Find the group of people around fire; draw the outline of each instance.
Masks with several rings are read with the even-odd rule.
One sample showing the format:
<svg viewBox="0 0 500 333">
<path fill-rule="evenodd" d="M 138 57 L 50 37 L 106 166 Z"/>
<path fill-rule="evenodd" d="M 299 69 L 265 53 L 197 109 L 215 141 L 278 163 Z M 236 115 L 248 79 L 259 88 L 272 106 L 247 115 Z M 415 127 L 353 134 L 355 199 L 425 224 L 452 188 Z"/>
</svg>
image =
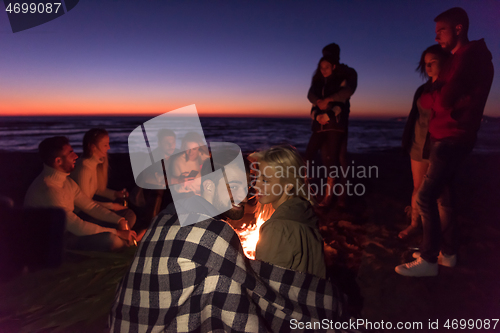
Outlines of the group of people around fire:
<svg viewBox="0 0 500 333">
<path fill-rule="evenodd" d="M 334 43 L 325 47 L 313 77 L 307 97 L 311 103 L 312 132 L 304 157 L 293 146 L 277 146 L 250 155 L 244 167 L 234 163 L 235 154 L 227 157 L 224 163 L 215 162 L 199 134 L 192 132 L 184 135 L 180 149 L 176 147 L 176 132 L 165 128 L 157 133 L 157 148 L 151 153 L 162 160 L 173 176 L 172 184 L 185 184 L 185 200 L 189 205 L 188 217 L 201 221 L 182 227 L 168 188 L 108 189 L 110 135 L 105 129 L 93 128 L 83 136 L 83 155 L 79 159 L 66 137 L 50 137 L 40 143 L 39 150 L 44 169 L 26 192 L 25 207 L 58 207 L 66 212 L 65 245 L 72 250 L 118 251 L 135 244 L 139 246 L 135 259 L 119 287 L 110 318 L 112 331 L 210 331 L 219 329 L 227 331 L 280 331 L 291 319 L 319 321 L 325 318 L 338 319 L 342 311 L 342 298 L 328 280 L 318 219 L 314 209 L 330 208 L 334 199 L 333 185 L 342 179 L 328 178 L 325 195 L 312 198 L 299 191 L 309 182 L 300 172 L 277 176 L 277 168 L 299 168 L 315 158 L 319 149 L 324 166 L 347 166 L 348 121 L 350 110 L 350 98 L 357 88 L 357 72 L 340 61 L 340 47 Z M 438 265 L 454 267 L 458 259 L 457 225 L 452 186 L 455 173 L 463 160 L 473 149 L 493 77 L 491 57 L 484 40 L 468 41 L 468 15 L 463 9 L 455 7 L 436 16 L 436 44 L 424 49 L 416 70 L 427 81 L 416 90 L 403 136 L 403 147 L 410 154 L 413 189 L 410 208 L 411 224 L 398 235 L 403 240 L 423 228 L 423 241 L 419 252 L 414 253 L 414 261 L 397 266 L 396 273 L 406 276 L 434 276 L 438 274 Z M 248 198 L 247 182 L 250 162 L 258 162 L 260 173 L 252 184 L 259 204 L 271 204 L 275 212 L 261 227 L 254 262 L 245 258 L 233 229 L 224 220 L 241 220 Z M 165 175 L 145 172 L 142 181 L 152 184 L 161 183 Z M 346 196 L 336 198 L 338 206 L 346 206 Z M 278 194 L 270 189 L 279 185 L 283 190 Z M 133 205 L 124 206 L 124 199 Z"/>
</svg>

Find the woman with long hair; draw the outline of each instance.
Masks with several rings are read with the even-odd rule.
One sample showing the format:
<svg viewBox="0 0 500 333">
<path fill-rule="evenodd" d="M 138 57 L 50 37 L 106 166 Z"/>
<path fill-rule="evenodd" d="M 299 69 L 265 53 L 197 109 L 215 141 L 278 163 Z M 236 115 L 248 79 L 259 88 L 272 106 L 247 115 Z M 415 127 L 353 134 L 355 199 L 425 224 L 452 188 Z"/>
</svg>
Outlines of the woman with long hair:
<svg viewBox="0 0 500 333">
<path fill-rule="evenodd" d="M 83 157 L 79 159 L 74 170 L 70 175 L 78 184 L 83 193 L 92 198 L 96 195 L 106 198 L 111 202 L 96 201 L 102 206 L 126 218 L 129 223 L 129 227 L 132 228 L 136 221 L 136 215 L 132 210 L 118 203 L 112 202 L 116 199 L 127 199 L 128 193 L 125 189 L 121 191 L 117 191 L 107 188 L 109 167 L 108 154 L 110 147 L 110 140 L 108 132 L 104 129 L 98 128 L 93 128 L 86 132 L 83 139 Z"/>
<path fill-rule="evenodd" d="M 402 140 L 402 147 L 409 153 L 411 161 L 411 167 L 413 182 L 413 188 L 411 204 L 406 210 L 411 219 L 411 224 L 405 229 L 398 234 L 399 238 L 403 239 L 413 234 L 418 230 L 420 223 L 420 215 L 416 201 L 418 191 L 429 166 L 429 154 L 430 142 L 428 128 L 432 110 L 423 108 L 420 101 L 422 95 L 433 90 L 441 68 L 451 54 L 443 49 L 438 43 L 427 48 L 422 54 L 416 71 L 427 81 L 418 88 L 414 96 L 413 103 L 405 128 Z"/>
<path fill-rule="evenodd" d="M 251 155 L 258 165 L 257 179 L 254 187 L 257 192 L 257 198 L 261 204 L 271 204 L 275 210 L 271 217 L 261 226 L 259 240 L 256 247 L 256 259 L 286 268 L 312 274 L 322 278 L 326 278 L 326 269 L 323 248 L 323 239 L 319 232 L 318 220 L 312 207 L 313 201 L 310 197 L 305 182 L 304 161 L 296 149 L 290 146 L 277 146 Z"/>
</svg>

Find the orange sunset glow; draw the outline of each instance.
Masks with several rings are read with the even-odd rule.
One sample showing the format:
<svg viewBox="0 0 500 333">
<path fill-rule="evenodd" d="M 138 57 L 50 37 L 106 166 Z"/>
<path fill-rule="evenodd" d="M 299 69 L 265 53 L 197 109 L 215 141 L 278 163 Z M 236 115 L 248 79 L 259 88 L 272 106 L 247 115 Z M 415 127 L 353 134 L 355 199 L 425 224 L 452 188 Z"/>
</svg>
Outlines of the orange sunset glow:
<svg viewBox="0 0 500 333">
<path fill-rule="evenodd" d="M 3 97 L 0 113 L 5 116 L 33 116 L 56 115 L 157 115 L 192 104 L 196 105 L 198 112 L 201 116 L 224 116 L 239 117 L 250 116 L 273 117 L 308 117 L 310 107 L 307 102 L 301 101 L 290 102 L 286 105 L 280 101 L 272 100 L 268 97 L 242 99 L 238 101 L 232 100 L 218 101 L 214 99 L 195 99 L 149 100 L 149 101 L 131 98 L 122 98 L 118 100 L 106 100 L 101 97 L 93 98 L 73 98 L 58 96 L 54 98 L 39 96 L 30 99 Z M 371 103 L 356 100 L 352 108 L 351 116 L 363 117 L 404 115 L 407 106 L 402 102 L 400 106 L 393 104 L 391 108 Z"/>
</svg>

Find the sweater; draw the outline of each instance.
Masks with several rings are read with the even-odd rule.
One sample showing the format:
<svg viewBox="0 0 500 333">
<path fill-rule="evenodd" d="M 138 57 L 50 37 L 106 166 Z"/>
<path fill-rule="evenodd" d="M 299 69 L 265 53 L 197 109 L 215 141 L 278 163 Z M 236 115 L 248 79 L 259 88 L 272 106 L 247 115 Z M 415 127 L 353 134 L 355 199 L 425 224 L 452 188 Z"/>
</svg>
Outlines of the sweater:
<svg viewBox="0 0 500 333">
<path fill-rule="evenodd" d="M 74 179 L 76 183 L 80 186 L 81 191 L 90 198 L 93 198 L 96 194 L 103 197 L 107 198 L 113 201 L 115 198 L 115 191 L 107 188 L 102 191 L 98 189 L 97 174 L 97 166 L 102 162 L 94 156 L 90 158 L 82 159 L 76 162 L 76 166 L 70 177 Z M 99 202 L 100 205 L 109 209 L 113 208 L 113 202 Z"/>
<path fill-rule="evenodd" d="M 71 233 L 77 236 L 89 235 L 106 232 L 110 232 L 116 235 L 116 229 L 102 227 L 96 224 L 85 221 L 78 217 L 74 212 L 75 207 L 77 207 L 89 215 L 95 218 L 103 221 L 117 224 L 122 217 L 104 208 L 84 194 L 74 180 L 68 177 L 69 174 L 57 170 L 44 164 L 44 168 L 42 172 L 33 182 L 30 186 L 26 194 L 24 203 L 25 207 L 40 207 L 60 208 L 64 210 L 66 214 L 66 230 Z"/>
<path fill-rule="evenodd" d="M 440 72 L 437 82 L 438 90 L 430 98 L 426 98 L 427 104 L 422 107 L 433 109 L 434 115 L 429 124 L 429 131 L 433 139 L 438 140 L 450 138 L 457 142 L 470 143 L 475 142 L 487 99 L 491 86 L 494 72 L 492 61 L 492 56 L 483 39 L 476 41 L 472 41 L 458 49 L 451 57 Z"/>
<path fill-rule="evenodd" d="M 256 247 L 256 259 L 289 269 L 311 274 L 315 275 L 322 278 L 326 278 L 326 268 L 324 259 L 323 244 L 323 240 L 318 228 L 318 220 L 310 203 L 305 199 L 298 197 L 293 197 L 280 205 L 269 219 L 261 226 L 260 231 L 259 240 Z"/>
</svg>

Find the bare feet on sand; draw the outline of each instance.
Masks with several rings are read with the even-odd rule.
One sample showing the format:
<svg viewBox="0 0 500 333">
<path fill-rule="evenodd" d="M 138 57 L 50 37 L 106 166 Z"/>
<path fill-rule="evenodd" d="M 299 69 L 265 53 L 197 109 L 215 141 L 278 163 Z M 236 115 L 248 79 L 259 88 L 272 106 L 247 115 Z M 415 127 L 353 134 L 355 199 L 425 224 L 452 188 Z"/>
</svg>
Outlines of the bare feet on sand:
<svg viewBox="0 0 500 333">
<path fill-rule="evenodd" d="M 410 225 L 405 229 L 400 232 L 398 236 L 400 239 L 404 239 L 417 233 L 419 229 L 419 226 L 417 225 Z"/>
</svg>

